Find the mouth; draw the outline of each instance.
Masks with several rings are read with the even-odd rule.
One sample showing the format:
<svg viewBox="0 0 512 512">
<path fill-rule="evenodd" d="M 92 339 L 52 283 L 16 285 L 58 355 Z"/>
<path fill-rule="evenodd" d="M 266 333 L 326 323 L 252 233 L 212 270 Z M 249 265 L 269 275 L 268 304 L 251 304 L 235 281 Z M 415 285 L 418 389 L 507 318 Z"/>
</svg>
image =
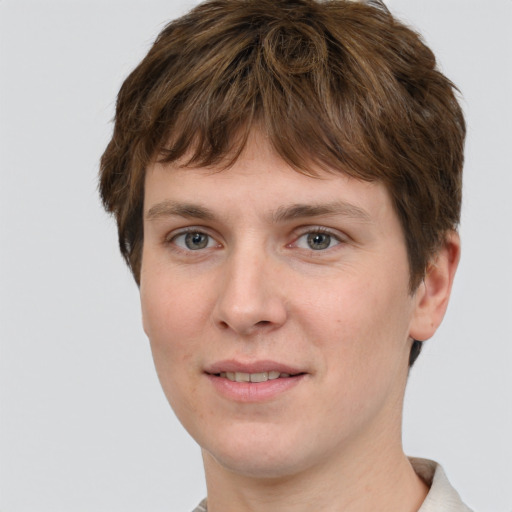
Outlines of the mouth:
<svg viewBox="0 0 512 512">
<path fill-rule="evenodd" d="M 291 390 L 299 385 L 307 375 L 306 373 L 285 368 L 266 370 L 259 368 L 241 368 L 236 364 L 237 368 L 218 368 L 205 373 L 216 392 L 225 399 L 239 403 L 264 403 L 271 402 L 287 395 Z"/>
<path fill-rule="evenodd" d="M 238 372 L 222 371 L 218 373 L 210 374 L 216 377 L 222 378 L 234 382 L 242 382 L 259 383 L 266 382 L 270 380 L 284 379 L 305 375 L 302 372 L 294 374 L 274 370 L 268 371 L 251 373 L 245 372 Z"/>
<path fill-rule="evenodd" d="M 237 360 L 223 360 L 206 367 L 204 371 L 215 390 L 222 396 L 231 401 L 242 403 L 254 403 L 272 401 L 284 396 L 303 381 L 310 374 L 302 368 L 295 367 L 275 361 L 263 360 L 249 362 Z"/>
</svg>

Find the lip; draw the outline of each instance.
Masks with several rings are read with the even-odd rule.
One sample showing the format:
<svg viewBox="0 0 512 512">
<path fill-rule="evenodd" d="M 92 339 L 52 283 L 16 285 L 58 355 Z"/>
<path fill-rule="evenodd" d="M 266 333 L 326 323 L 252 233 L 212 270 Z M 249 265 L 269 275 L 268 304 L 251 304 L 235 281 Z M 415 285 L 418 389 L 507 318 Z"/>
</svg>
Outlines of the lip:
<svg viewBox="0 0 512 512">
<path fill-rule="evenodd" d="M 242 403 L 259 403 L 273 401 L 280 398 L 293 388 L 299 385 L 307 377 L 307 372 L 296 367 L 269 360 L 263 360 L 252 362 L 242 362 L 234 360 L 224 360 L 205 367 L 205 374 L 215 391 L 222 397 L 231 401 Z M 277 371 L 290 376 L 256 383 L 250 382 L 235 382 L 219 376 L 221 372 L 261 373 L 271 371 Z"/>
<path fill-rule="evenodd" d="M 231 359 L 216 362 L 206 367 L 205 372 L 211 375 L 219 374 L 223 372 L 261 373 L 262 372 L 276 371 L 292 375 L 295 375 L 307 373 L 305 370 L 285 364 L 270 360 L 262 360 L 251 362 L 243 362 Z"/>
</svg>

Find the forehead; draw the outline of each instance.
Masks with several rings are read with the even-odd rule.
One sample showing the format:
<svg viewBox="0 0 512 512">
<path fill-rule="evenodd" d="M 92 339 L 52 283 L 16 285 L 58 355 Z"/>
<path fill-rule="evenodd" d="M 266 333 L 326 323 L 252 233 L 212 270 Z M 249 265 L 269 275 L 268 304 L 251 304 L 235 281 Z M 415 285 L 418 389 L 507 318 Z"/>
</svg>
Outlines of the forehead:
<svg viewBox="0 0 512 512">
<path fill-rule="evenodd" d="M 201 216 L 206 217 L 211 208 L 233 213 L 255 209 L 264 210 L 276 220 L 289 216 L 291 211 L 297 216 L 304 210 L 318 214 L 341 213 L 366 222 L 390 209 L 391 203 L 388 192 L 381 183 L 364 181 L 350 176 L 341 169 L 323 169 L 312 166 L 313 175 L 308 175 L 293 168 L 279 156 L 265 136 L 258 131 L 253 131 L 241 153 L 231 166 L 203 167 L 183 166 L 181 162 L 171 163 L 156 162 L 148 167 L 146 174 L 144 210 L 146 216 L 155 216 L 176 207 L 177 203 L 186 204 L 190 214 L 194 207 L 203 206 Z"/>
</svg>

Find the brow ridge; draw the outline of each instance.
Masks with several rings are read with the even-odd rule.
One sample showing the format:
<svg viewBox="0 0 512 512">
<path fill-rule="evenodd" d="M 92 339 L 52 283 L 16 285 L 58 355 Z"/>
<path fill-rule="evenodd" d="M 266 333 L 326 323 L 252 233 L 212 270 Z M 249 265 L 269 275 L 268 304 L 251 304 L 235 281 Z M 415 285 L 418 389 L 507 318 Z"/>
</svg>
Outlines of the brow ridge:
<svg viewBox="0 0 512 512">
<path fill-rule="evenodd" d="M 297 219 L 325 216 L 331 216 L 340 215 L 370 223 L 371 218 L 369 214 L 364 210 L 352 204 L 342 201 L 337 201 L 332 203 L 320 204 L 305 204 L 299 203 L 278 207 L 271 215 L 271 219 L 272 223 L 281 223 Z M 164 217 L 175 216 L 213 221 L 216 217 L 212 210 L 203 206 L 186 202 L 183 203 L 170 200 L 166 200 L 152 206 L 146 213 L 146 219 L 150 221 Z"/>
<path fill-rule="evenodd" d="M 370 215 L 364 210 L 352 204 L 342 201 L 337 201 L 332 203 L 322 204 L 296 204 L 280 207 L 273 213 L 273 222 L 278 223 L 300 218 L 324 216 L 331 216 L 340 215 L 367 222 L 371 220 Z"/>
<path fill-rule="evenodd" d="M 171 216 L 179 216 L 187 218 L 193 218 L 205 220 L 214 220 L 215 216 L 211 210 L 202 206 L 190 203 L 183 203 L 169 200 L 165 200 L 152 206 L 146 213 L 146 220 L 153 220 L 164 217 Z"/>
</svg>

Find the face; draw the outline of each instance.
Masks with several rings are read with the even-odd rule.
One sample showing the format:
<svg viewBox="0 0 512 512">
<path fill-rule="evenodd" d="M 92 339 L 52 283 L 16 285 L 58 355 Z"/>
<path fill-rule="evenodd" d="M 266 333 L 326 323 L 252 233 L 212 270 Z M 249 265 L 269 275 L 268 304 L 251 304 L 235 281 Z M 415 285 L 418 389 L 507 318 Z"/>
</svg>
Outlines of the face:
<svg viewBox="0 0 512 512">
<path fill-rule="evenodd" d="M 388 194 L 381 184 L 363 182 L 340 174 L 322 173 L 315 179 L 292 170 L 256 133 L 234 167 L 218 172 L 202 168 L 183 169 L 170 165 L 153 164 L 147 171 L 144 216 L 144 242 L 141 277 L 141 297 L 144 327 L 150 341 L 157 371 L 165 393 L 178 418 L 203 449 L 205 456 L 231 471 L 254 476 L 281 476 L 334 463 L 351 452 L 375 447 L 376 440 L 392 443 L 399 438 L 402 400 L 406 380 L 411 331 L 417 299 L 409 290 L 409 269 L 403 233 Z"/>
</svg>

